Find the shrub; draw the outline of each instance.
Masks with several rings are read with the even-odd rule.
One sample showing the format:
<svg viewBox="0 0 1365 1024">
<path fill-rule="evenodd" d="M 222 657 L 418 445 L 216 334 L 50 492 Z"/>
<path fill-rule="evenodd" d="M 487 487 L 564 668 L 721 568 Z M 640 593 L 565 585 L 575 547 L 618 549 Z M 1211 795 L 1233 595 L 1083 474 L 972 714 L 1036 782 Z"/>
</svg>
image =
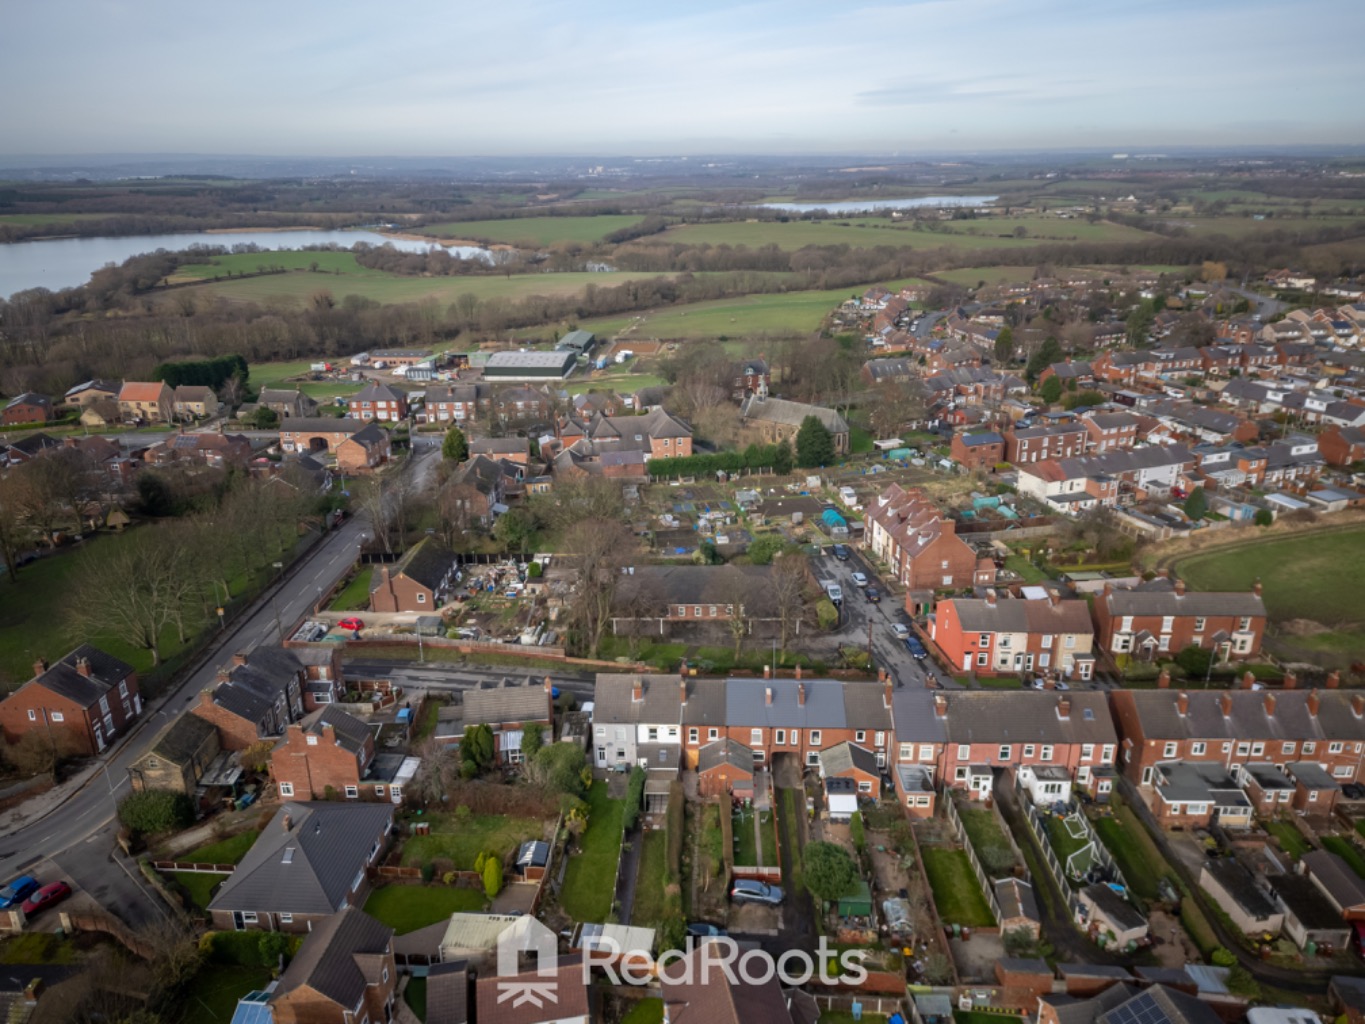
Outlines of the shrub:
<svg viewBox="0 0 1365 1024">
<path fill-rule="evenodd" d="M 450 886 L 455 885 L 458 880 L 458 872 L 451 870 L 444 873 L 442 880 L 443 884 Z"/>
<path fill-rule="evenodd" d="M 476 857 L 474 864 L 474 871 L 481 875 L 487 862 L 489 854 L 481 850 Z"/>
<path fill-rule="evenodd" d="M 1211 958 L 1212 962 L 1215 966 L 1226 967 L 1233 967 L 1237 965 L 1238 961 L 1236 956 L 1229 950 L 1224 947 L 1219 946 L 1212 951 Z"/>
<path fill-rule="evenodd" d="M 854 812 L 850 820 L 850 837 L 856 850 L 860 853 L 864 850 L 866 842 L 864 824 L 861 812 Z"/>
<path fill-rule="evenodd" d="M 287 958 L 292 948 L 292 943 L 287 935 L 279 932 L 266 932 L 260 934 L 258 941 L 258 950 L 262 966 L 273 967 L 279 965 L 281 958 Z"/>
<path fill-rule="evenodd" d="M 543 573 L 543 565 L 539 562 L 532 562 L 528 565 L 527 574 L 528 578 L 540 578 Z"/>
<path fill-rule="evenodd" d="M 126 796 L 118 805 L 119 820 L 135 832 L 146 834 L 163 832 L 185 827 L 194 821 L 193 807 L 186 795 L 163 789 L 149 789 Z"/>
<path fill-rule="evenodd" d="M 1254 515 L 1253 519 L 1253 523 L 1258 526 L 1265 527 L 1272 525 L 1274 521 L 1274 515 L 1267 509 L 1258 509 Z"/>
<path fill-rule="evenodd" d="M 421 878 L 424 883 L 430 883 L 433 879 L 435 875 L 435 865 L 431 862 L 427 862 L 422 865 L 420 870 Z"/>
<path fill-rule="evenodd" d="M 817 899 L 831 901 L 850 895 L 856 888 L 859 875 L 858 868 L 852 857 L 843 847 L 827 842 L 812 842 L 806 846 L 802 858 L 806 886 Z"/>
<path fill-rule="evenodd" d="M 832 629 L 838 624 L 839 614 L 833 603 L 827 599 L 821 599 L 816 606 L 816 612 L 819 625 L 822 629 Z"/>
<path fill-rule="evenodd" d="M 525 758 L 533 757 L 544 745 L 544 727 L 538 723 L 531 723 L 524 726 L 523 730 L 522 751 Z"/>
<path fill-rule="evenodd" d="M 501 890 L 503 883 L 503 871 L 501 862 L 495 858 L 491 858 L 486 861 L 482 874 L 485 893 L 489 899 L 495 898 Z"/>
<path fill-rule="evenodd" d="M 628 832 L 633 828 L 637 820 L 642 803 L 646 774 L 644 770 L 637 765 L 631 769 L 624 805 L 623 818 L 623 829 Z"/>
</svg>

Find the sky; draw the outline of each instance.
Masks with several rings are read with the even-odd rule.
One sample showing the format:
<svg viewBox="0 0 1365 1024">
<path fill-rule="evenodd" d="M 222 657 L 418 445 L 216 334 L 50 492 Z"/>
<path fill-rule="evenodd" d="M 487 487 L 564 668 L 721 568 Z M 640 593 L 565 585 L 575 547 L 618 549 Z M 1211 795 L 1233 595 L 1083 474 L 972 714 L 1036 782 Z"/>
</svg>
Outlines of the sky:
<svg viewBox="0 0 1365 1024">
<path fill-rule="evenodd" d="M 1365 33 L 1365 3 L 1355 0 L 935 0 L 867 5 L 810 0 L 573 0 L 441 0 L 244 0 L 214 4 L 161 0 L 10 0 L 0 32 L 0 155 L 190 153 L 298 156 L 431 156 L 771 154 L 881 154 L 912 157 L 918 152 L 1109 148 L 1133 152 L 1180 146 L 1365 144 L 1365 112 L 1359 79 L 1359 41 Z"/>
</svg>

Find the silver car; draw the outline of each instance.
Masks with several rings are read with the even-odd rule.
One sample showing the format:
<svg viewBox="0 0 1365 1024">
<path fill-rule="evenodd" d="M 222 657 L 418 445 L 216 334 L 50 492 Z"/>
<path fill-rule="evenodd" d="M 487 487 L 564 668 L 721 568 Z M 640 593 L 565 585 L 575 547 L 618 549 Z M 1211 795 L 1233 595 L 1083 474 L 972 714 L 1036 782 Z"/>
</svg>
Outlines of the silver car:
<svg viewBox="0 0 1365 1024">
<path fill-rule="evenodd" d="M 731 900 L 737 903 L 748 902 L 772 905 L 778 905 L 782 902 L 784 894 L 780 887 L 759 881 L 748 879 L 738 879 L 733 882 L 730 893 Z"/>
</svg>

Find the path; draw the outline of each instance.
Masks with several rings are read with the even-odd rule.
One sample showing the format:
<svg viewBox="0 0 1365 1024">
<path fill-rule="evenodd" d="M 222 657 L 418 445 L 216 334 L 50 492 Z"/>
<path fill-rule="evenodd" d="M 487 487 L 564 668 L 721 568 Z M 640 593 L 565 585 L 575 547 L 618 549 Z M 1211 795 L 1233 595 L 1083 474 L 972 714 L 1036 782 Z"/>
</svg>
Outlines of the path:
<svg viewBox="0 0 1365 1024">
<path fill-rule="evenodd" d="M 643 833 L 641 816 L 637 816 L 634 826 L 623 837 L 623 843 L 616 882 L 614 899 L 617 906 L 617 920 L 624 924 L 630 924 L 639 865 L 642 853 Z"/>
</svg>

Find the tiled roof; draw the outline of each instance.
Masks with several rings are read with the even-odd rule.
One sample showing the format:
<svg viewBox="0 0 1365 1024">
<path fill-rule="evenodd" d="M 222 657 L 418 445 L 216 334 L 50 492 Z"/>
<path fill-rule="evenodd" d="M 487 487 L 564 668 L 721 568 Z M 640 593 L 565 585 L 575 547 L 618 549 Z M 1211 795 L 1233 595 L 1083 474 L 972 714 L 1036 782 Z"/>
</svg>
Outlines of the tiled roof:
<svg viewBox="0 0 1365 1024">
<path fill-rule="evenodd" d="M 496 725 L 505 723 L 549 721 L 550 698 L 544 680 L 527 677 L 518 683 L 505 678 L 490 686 L 481 685 L 477 688 L 465 691 L 463 697 L 463 719 L 466 724 L 483 724 Z"/>
<path fill-rule="evenodd" d="M 751 396 L 743 402 L 740 410 L 742 418 L 773 422 L 798 428 L 808 416 L 813 416 L 833 434 L 849 433 L 849 426 L 842 416 L 835 410 L 813 405 L 776 398 L 763 399 L 758 396 Z"/>
<path fill-rule="evenodd" d="M 360 1001 L 368 985 L 380 979 L 370 977 L 363 958 L 382 957 L 389 951 L 394 930 L 354 907 L 348 907 L 314 925 L 281 977 L 273 996 L 278 998 L 298 988 L 309 987 L 347 1010 L 352 1010 Z"/>
<path fill-rule="evenodd" d="M 1365 719 L 1355 714 L 1350 694 L 1345 691 L 1282 690 L 1274 693 L 1274 712 L 1267 710 L 1266 694 L 1251 690 L 1177 692 L 1169 689 L 1145 691 L 1123 690 L 1113 692 L 1116 709 L 1128 705 L 1135 709 L 1145 738 L 1162 740 L 1199 739 L 1209 740 L 1312 741 L 1322 740 L 1365 741 Z M 1187 698 L 1186 712 L 1182 716 L 1177 703 L 1181 697 Z M 1230 699 L 1229 713 L 1224 715 L 1223 698 Z M 1313 714 L 1309 703 L 1318 702 L 1318 712 Z"/>
<path fill-rule="evenodd" d="M 978 632 L 1047 634 L 1052 635 L 1076 634 L 1091 635 L 1093 631 L 1088 602 L 1068 598 L 1054 602 L 1048 599 L 977 599 L 959 598 L 941 603 L 952 605 L 964 630 Z"/>
<path fill-rule="evenodd" d="M 133 667 L 89 644 L 82 644 L 35 678 L 34 682 L 87 708 L 95 704 L 113 688 L 134 673 Z M 77 665 L 83 658 L 88 665 L 90 676 L 86 676 L 77 670 Z"/>
<path fill-rule="evenodd" d="M 216 733 L 216 726 L 190 713 L 179 716 L 156 737 L 150 752 L 158 757 L 176 765 L 183 765 L 203 744 L 208 737 Z"/>
<path fill-rule="evenodd" d="M 163 382 L 125 382 L 120 390 L 119 395 L 119 402 L 153 402 L 160 401 L 164 393 L 169 392 L 168 386 Z"/>
<path fill-rule="evenodd" d="M 1019 691 L 961 690 L 935 691 L 907 687 L 894 691 L 893 702 L 896 735 L 899 742 L 918 742 L 1004 744 L 1033 743 L 1057 745 L 1078 743 L 1117 744 L 1117 738 L 1105 692 L 1072 691 L 1064 695 L 1046 691 L 1024 690 Z M 936 696 L 946 701 L 947 713 L 941 717 L 936 713 Z M 1070 700 L 1068 718 L 1060 717 L 1061 700 Z"/>
</svg>

